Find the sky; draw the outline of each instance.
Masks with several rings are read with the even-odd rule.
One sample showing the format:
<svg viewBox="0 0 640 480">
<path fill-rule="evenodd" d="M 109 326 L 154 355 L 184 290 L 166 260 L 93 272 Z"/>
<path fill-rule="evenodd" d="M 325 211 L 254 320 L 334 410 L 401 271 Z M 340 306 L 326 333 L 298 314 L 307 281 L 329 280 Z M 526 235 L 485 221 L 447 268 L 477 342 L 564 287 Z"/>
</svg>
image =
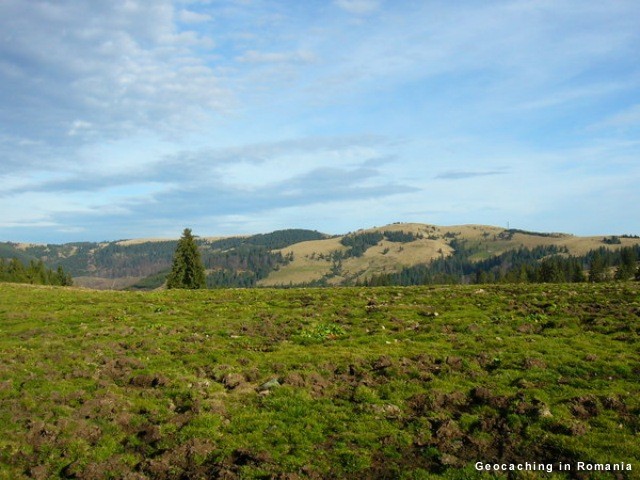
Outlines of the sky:
<svg viewBox="0 0 640 480">
<path fill-rule="evenodd" d="M 202 236 L 264 233 L 283 228 L 307 228 L 335 234 L 397 222 L 416 222 L 440 225 L 478 224 L 581 235 L 640 234 L 640 25 L 640 3 L 636 0 L 458 0 L 109 0 L 1 0 L 0 15 L 0 241 L 54 243 L 179 236 L 185 226 Z"/>
</svg>

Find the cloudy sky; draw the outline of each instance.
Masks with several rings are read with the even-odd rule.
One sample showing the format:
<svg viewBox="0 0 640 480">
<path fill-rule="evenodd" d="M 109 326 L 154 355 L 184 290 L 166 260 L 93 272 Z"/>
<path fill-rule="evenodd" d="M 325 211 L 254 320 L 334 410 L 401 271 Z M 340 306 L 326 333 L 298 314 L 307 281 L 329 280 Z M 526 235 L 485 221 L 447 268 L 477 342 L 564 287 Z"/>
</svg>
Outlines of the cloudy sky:
<svg viewBox="0 0 640 480">
<path fill-rule="evenodd" d="M 595 1 L 585 0 L 177 0 L 1 0 L 0 9 L 0 241 L 56 242 L 147 237 L 177 237 L 185 226 L 202 236 L 266 232 L 282 228 L 311 228 L 334 234 L 403 220 L 447 225 L 473 223 L 580 234 L 640 234 L 640 28 L 640 3 L 636 0 Z"/>
</svg>

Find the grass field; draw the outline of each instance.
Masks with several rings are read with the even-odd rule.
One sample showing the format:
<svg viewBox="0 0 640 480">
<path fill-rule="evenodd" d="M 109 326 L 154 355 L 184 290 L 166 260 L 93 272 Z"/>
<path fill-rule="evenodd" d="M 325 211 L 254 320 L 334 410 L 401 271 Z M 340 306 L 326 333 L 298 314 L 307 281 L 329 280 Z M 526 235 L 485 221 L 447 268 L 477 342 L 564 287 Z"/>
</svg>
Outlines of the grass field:
<svg viewBox="0 0 640 480">
<path fill-rule="evenodd" d="M 535 471 L 498 474 L 497 478 L 640 478 L 640 285 L 636 283 L 607 284 L 466 286 L 364 289 L 356 288 L 122 292 L 0 284 L 0 478 L 154 479 L 241 478 L 321 478 L 490 479 L 496 474 L 476 471 L 474 463 L 553 464 L 553 473 Z M 578 463 L 631 466 L 615 473 L 577 471 Z M 572 468 L 560 472 L 558 461 Z"/>
</svg>

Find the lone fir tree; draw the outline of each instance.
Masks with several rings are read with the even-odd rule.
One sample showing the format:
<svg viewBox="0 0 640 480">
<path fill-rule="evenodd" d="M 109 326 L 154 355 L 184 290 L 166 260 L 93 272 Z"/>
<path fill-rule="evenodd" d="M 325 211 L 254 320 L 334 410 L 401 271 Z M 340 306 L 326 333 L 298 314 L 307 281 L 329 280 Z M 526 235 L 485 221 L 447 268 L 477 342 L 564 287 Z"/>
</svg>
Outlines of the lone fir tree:
<svg viewBox="0 0 640 480">
<path fill-rule="evenodd" d="M 181 238 L 178 243 L 174 257 L 171 271 L 167 277 L 167 288 L 199 289 L 206 287 L 205 273 L 200 254 L 190 229 L 185 228 Z"/>
</svg>

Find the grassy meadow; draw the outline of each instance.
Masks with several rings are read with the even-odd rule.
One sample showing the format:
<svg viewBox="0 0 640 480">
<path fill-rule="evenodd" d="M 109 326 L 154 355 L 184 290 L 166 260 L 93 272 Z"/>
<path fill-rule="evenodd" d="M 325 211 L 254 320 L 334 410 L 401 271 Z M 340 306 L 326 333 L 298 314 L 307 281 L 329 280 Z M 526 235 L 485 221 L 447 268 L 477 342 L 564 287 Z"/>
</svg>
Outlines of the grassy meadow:
<svg viewBox="0 0 640 480">
<path fill-rule="evenodd" d="M 0 478 L 150 479 L 261 478 L 293 479 L 312 478 L 466 479 L 503 478 L 640 478 L 640 283 L 597 284 L 291 289 L 125 292 L 0 284 Z M 476 461 L 514 464 L 563 462 L 573 469 L 553 472 L 483 473 L 473 467 Z M 630 463 L 633 470 L 611 473 L 576 471 L 577 461 L 592 464 Z"/>
</svg>

